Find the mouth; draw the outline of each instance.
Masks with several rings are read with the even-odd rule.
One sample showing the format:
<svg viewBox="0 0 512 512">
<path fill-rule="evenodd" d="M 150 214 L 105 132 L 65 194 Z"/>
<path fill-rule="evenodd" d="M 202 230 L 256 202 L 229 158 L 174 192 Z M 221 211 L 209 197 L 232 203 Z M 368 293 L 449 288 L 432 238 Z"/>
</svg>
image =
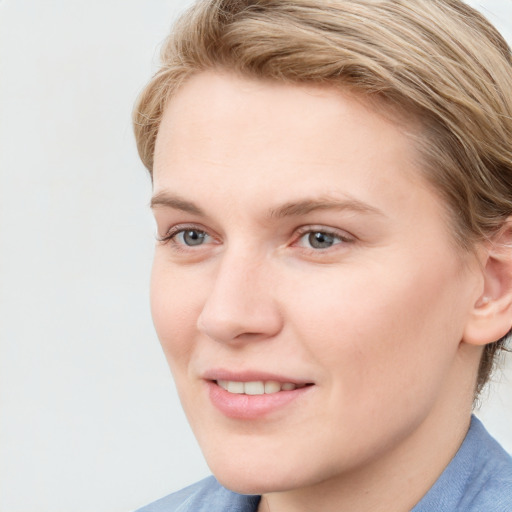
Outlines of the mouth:
<svg viewBox="0 0 512 512">
<path fill-rule="evenodd" d="M 311 395 L 311 390 L 316 387 L 313 382 L 297 381 L 288 378 L 268 375 L 253 375 L 227 374 L 211 376 L 205 380 L 210 402 L 225 416 L 235 419 L 244 420 L 252 420 L 276 418 L 275 414 L 292 407 L 294 403 L 301 403 L 306 397 Z"/>
<path fill-rule="evenodd" d="M 236 394 L 241 394 L 254 396 L 268 394 L 274 394 L 283 391 L 292 391 L 313 385 L 312 383 L 297 384 L 292 382 L 281 382 L 273 380 L 263 381 L 245 381 L 214 380 L 214 382 L 220 387 L 229 393 Z"/>
</svg>

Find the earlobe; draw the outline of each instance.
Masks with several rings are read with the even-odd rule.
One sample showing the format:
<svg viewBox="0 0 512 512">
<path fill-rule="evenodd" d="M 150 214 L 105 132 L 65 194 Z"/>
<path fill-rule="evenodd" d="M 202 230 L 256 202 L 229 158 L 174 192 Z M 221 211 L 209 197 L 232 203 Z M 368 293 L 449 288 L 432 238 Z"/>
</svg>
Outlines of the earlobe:
<svg viewBox="0 0 512 512">
<path fill-rule="evenodd" d="M 498 233 L 488 242 L 482 252 L 482 270 L 484 281 L 483 291 L 474 304 L 470 319 L 464 331 L 463 342 L 474 345 L 482 346 L 497 341 L 507 334 L 512 326 L 512 219 L 509 218 Z"/>
</svg>

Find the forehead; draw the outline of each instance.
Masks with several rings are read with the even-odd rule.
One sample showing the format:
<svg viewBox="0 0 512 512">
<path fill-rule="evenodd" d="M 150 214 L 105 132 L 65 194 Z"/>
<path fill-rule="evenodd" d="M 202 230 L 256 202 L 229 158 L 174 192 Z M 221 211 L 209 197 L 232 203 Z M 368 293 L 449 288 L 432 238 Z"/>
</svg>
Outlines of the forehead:
<svg viewBox="0 0 512 512">
<path fill-rule="evenodd" d="M 279 203 L 294 199 L 298 195 L 316 195 L 337 194 L 354 196 L 377 207 L 381 201 L 393 202 L 402 195 L 411 198 L 419 191 L 429 187 L 416 162 L 417 154 L 410 139 L 404 134 L 404 126 L 383 115 L 360 96 L 330 86 L 296 85 L 248 79 L 225 73 L 204 72 L 193 77 L 179 89 L 167 105 L 156 142 L 154 176 L 155 194 L 163 191 L 203 193 L 210 200 L 214 191 L 219 200 L 242 201 L 247 206 L 253 202 L 260 203 L 266 200 Z"/>
</svg>

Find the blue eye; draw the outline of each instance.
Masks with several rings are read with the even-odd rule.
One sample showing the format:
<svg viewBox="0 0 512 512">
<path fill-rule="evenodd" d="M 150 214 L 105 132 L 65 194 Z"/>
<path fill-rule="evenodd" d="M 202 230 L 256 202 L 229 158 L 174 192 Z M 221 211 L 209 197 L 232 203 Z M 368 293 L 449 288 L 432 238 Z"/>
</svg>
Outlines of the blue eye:
<svg viewBox="0 0 512 512">
<path fill-rule="evenodd" d="M 318 249 L 323 249 L 331 247 L 335 242 L 335 237 L 325 233 L 319 232 L 315 232 L 308 235 L 308 241 L 311 247 Z"/>
<path fill-rule="evenodd" d="M 299 245 L 317 250 L 328 249 L 335 245 L 339 244 L 343 241 L 342 237 L 336 235 L 325 231 L 310 231 L 301 236 L 299 241 Z"/>
<path fill-rule="evenodd" d="M 207 233 L 203 231 L 195 229 L 185 229 L 180 231 L 172 236 L 180 243 L 187 246 L 197 246 L 201 245 L 205 242 L 208 237 Z"/>
</svg>

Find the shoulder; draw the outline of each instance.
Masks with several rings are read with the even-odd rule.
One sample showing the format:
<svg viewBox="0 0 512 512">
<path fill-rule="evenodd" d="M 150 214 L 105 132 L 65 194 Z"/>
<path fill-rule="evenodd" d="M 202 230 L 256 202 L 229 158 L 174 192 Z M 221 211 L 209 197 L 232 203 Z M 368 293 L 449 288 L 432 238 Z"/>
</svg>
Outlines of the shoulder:
<svg viewBox="0 0 512 512">
<path fill-rule="evenodd" d="M 512 458 L 489 434 L 479 420 L 473 417 L 469 431 L 457 454 L 428 493 L 413 510 L 413 512 L 431 512 L 440 510 L 454 512 L 512 512 Z"/>
<path fill-rule="evenodd" d="M 467 472 L 468 476 L 465 495 L 461 503 L 461 510 L 476 511 L 484 510 L 490 512 L 512 512 L 512 458 L 491 436 L 477 418 L 473 418 L 470 431 L 467 437 L 467 443 L 471 445 L 468 449 L 467 460 L 471 455 L 474 462 L 466 461 Z"/>
<path fill-rule="evenodd" d="M 242 495 L 232 492 L 220 485 L 214 477 L 210 477 L 203 480 L 158 500 L 136 511 L 137 512 L 223 512 L 228 509 L 231 512 L 256 512 L 259 501 L 259 497 Z"/>
<path fill-rule="evenodd" d="M 464 509 L 469 511 L 512 512 L 512 457 L 493 439 L 477 419 L 475 429 L 479 431 L 473 440 L 474 444 L 479 453 L 475 455 L 475 460 L 480 462 L 473 466 L 468 485 L 467 496 L 464 501 Z"/>
</svg>

